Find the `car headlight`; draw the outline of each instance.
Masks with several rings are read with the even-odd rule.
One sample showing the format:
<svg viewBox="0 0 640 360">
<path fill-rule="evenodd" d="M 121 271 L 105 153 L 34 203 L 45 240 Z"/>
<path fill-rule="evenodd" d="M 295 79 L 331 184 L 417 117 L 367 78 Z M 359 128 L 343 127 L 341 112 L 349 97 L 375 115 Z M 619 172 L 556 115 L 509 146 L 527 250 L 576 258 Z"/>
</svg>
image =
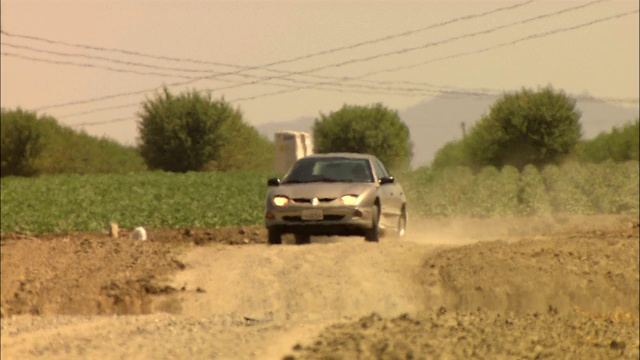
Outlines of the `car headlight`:
<svg viewBox="0 0 640 360">
<path fill-rule="evenodd" d="M 273 199 L 273 203 L 277 206 L 281 207 L 286 206 L 289 204 L 289 198 L 285 196 L 275 196 Z"/>
<path fill-rule="evenodd" d="M 356 195 L 345 195 L 341 197 L 341 204 L 346 205 L 356 205 L 358 198 Z"/>
</svg>

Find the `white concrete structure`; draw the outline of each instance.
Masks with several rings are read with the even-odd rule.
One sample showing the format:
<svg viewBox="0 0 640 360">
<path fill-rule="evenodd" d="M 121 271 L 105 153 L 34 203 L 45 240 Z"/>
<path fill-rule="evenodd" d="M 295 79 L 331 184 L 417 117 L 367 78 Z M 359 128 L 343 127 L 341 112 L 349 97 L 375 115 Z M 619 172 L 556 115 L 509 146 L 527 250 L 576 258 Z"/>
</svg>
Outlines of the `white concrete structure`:
<svg viewBox="0 0 640 360">
<path fill-rule="evenodd" d="M 274 168 L 275 171 L 282 174 L 286 173 L 295 162 L 297 160 L 313 153 L 313 142 L 310 134 L 305 132 L 287 131 L 284 131 L 275 133 L 275 140 L 276 152 Z"/>
</svg>

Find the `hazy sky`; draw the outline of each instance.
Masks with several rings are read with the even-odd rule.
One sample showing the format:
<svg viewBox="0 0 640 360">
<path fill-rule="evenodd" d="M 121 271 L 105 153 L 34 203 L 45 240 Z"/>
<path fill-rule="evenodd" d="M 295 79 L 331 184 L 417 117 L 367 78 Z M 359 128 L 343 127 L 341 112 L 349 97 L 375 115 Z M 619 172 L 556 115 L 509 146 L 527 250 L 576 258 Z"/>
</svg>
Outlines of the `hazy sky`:
<svg viewBox="0 0 640 360">
<path fill-rule="evenodd" d="M 639 20 L 637 0 L 613 1 L 305 1 L 125 0 L 2 0 L 1 107 L 21 108 L 55 116 L 61 123 L 84 129 L 90 134 L 107 136 L 132 145 L 137 135 L 136 115 L 145 99 L 154 98 L 154 90 L 166 85 L 176 94 L 189 89 L 212 92 L 215 98 L 223 96 L 241 109 L 247 122 L 253 125 L 311 117 L 337 110 L 344 104 L 368 104 L 380 102 L 399 111 L 445 91 L 455 91 L 465 96 L 475 92 L 498 92 L 551 85 L 570 94 L 587 94 L 637 108 L 639 93 Z"/>
</svg>

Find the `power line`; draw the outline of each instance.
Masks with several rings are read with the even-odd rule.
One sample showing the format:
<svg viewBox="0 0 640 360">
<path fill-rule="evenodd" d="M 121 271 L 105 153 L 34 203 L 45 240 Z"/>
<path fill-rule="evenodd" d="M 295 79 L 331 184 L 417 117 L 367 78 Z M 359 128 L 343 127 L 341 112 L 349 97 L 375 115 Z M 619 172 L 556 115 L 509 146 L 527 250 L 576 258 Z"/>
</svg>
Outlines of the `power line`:
<svg viewBox="0 0 640 360">
<path fill-rule="evenodd" d="M 432 59 L 426 62 L 409 66 L 412 67 L 421 66 L 433 62 L 488 51 L 497 48 L 515 44 L 524 41 L 547 36 L 557 33 L 576 29 L 582 27 L 593 25 L 599 22 L 605 21 L 639 12 L 636 10 L 631 12 L 619 14 L 610 17 L 602 18 L 575 26 L 565 28 L 557 29 L 550 31 L 532 35 L 509 42 L 504 43 L 478 50 L 456 54 L 444 57 Z M 282 91 L 275 93 L 269 93 L 257 95 L 249 98 L 237 99 L 231 101 L 242 101 L 260 97 L 264 97 L 291 91 Z M 543 17 L 550 16 L 555 13 L 550 13 L 525 20 L 517 23 L 528 22 Z M 336 85 L 336 82 L 327 82 L 323 83 L 313 83 L 316 87 L 324 85 Z M 380 72 L 401 70 L 409 67 L 396 67 L 396 68 L 381 70 Z M 637 99 L 610 99 L 608 100 L 612 100 L 637 102 Z M 343 81 L 359 79 L 357 78 L 334 78 Z M 601 1 L 593 1 L 591 3 L 579 6 L 580 8 Z M 359 77 L 369 76 L 373 74 L 372 73 L 368 73 Z M 568 11 L 568 8 L 559 12 L 560 13 Z M 488 95 L 483 93 L 478 94 L 477 93 L 473 95 Z M 415 91 L 426 91 L 422 89 L 418 89 Z M 303 88 L 296 88 L 292 91 L 298 90 Z M 499 28 L 503 28 L 508 25 L 503 25 Z M 446 91 L 439 91 L 439 93 L 443 93 Z M 115 107 L 110 107 L 108 109 L 112 109 Z M 139 106 L 139 103 L 134 104 Z M 516 24 L 515 22 L 510 25 Z M 330 90 L 334 91 L 338 90 Z"/>
<path fill-rule="evenodd" d="M 529 4 L 536 0 L 530 0 L 521 3 L 487 11 L 482 13 L 464 16 L 425 27 L 396 34 L 372 40 L 362 42 L 351 45 L 328 50 L 301 56 L 286 60 L 278 61 L 263 65 L 264 66 L 268 66 L 279 65 L 313 57 L 338 52 L 338 51 L 349 50 L 358 47 L 377 43 L 401 37 L 403 37 L 420 32 L 437 28 L 452 24 L 458 22 L 486 16 L 489 15 L 504 11 L 512 10 Z"/>
<path fill-rule="evenodd" d="M 408 69 L 417 67 L 444 60 L 448 60 L 469 55 L 473 55 L 485 52 L 499 48 L 513 45 L 522 42 L 549 36 L 559 33 L 570 31 L 594 25 L 603 22 L 620 18 L 637 13 L 639 13 L 639 9 L 635 9 L 635 10 L 597 19 L 592 21 L 568 27 L 556 29 L 549 31 L 535 34 L 493 46 L 461 53 L 431 59 L 427 61 L 411 65 L 407 65 L 364 74 L 368 76 L 385 72 L 394 72 L 400 70 Z"/>
<path fill-rule="evenodd" d="M 136 120 L 136 118 L 128 117 L 121 117 L 123 118 L 119 118 L 105 121 L 95 122 L 88 122 L 76 124 L 72 124 L 69 126 L 75 126 L 73 127 L 82 126 L 90 126 L 101 125 L 120 122 L 135 120 Z"/>
<path fill-rule="evenodd" d="M 139 63 L 124 62 L 114 59 L 99 57 L 94 57 L 82 55 L 56 52 L 26 46 L 16 45 L 4 42 L 0 42 L 1 45 L 21 49 L 25 49 L 42 53 L 71 57 L 80 56 L 116 62 L 117 63 L 124 63 L 132 65 L 144 66 L 159 69 L 182 71 L 197 71 L 210 73 L 210 70 L 200 70 L 176 68 L 169 68 Z M 28 60 L 56 64 L 72 65 L 83 67 L 93 67 L 100 68 L 112 71 L 125 72 L 132 72 L 145 75 L 160 75 L 170 77 L 181 75 L 170 74 L 132 71 L 124 69 L 116 69 L 100 65 L 92 64 L 56 61 L 48 59 L 30 57 L 20 54 L 5 52 L 4 55 L 17 57 Z M 386 84 L 386 88 L 373 85 L 352 84 L 342 85 L 343 86 L 353 88 L 373 89 L 389 91 L 414 91 L 423 89 L 411 88 L 393 88 Z M 317 84 L 317 82 L 288 78 L 282 78 L 281 80 L 297 83 L 310 85 Z M 264 79 L 264 76 L 248 74 L 237 74 L 245 78 Z M 274 83 L 269 83 L 269 85 L 294 88 L 294 86 L 290 85 Z M 240 81 L 221 79 L 220 81 L 237 84 Z M 315 76 L 318 78 L 327 79 L 327 78 L 335 80 L 340 78 L 325 76 Z M 185 77 L 192 79 L 196 77 Z M 341 89 L 337 89 L 334 91 L 341 91 Z"/>
<path fill-rule="evenodd" d="M 428 61 L 417 64 L 406 66 L 401 66 L 368 73 L 357 77 L 349 78 L 351 80 L 357 80 L 364 77 L 384 72 L 392 72 L 424 65 L 438 61 L 460 57 L 484 52 L 507 46 L 514 45 L 521 42 L 549 36 L 559 33 L 574 30 L 593 25 L 598 23 L 615 19 L 630 15 L 638 12 L 637 8 L 636 10 L 598 19 L 585 23 L 574 26 L 556 29 L 549 31 L 535 34 L 517 39 L 513 41 L 503 43 L 477 50 L 467 52 L 463 52 L 443 57 L 435 58 Z M 253 96 L 235 99 L 230 101 L 245 101 L 267 96 L 271 96 L 299 90 L 306 89 L 304 86 L 297 89 L 267 93 L 265 93 Z M 323 84 L 322 82 L 317 85 Z"/>
<path fill-rule="evenodd" d="M 553 35 L 558 33 L 575 30 L 581 28 L 594 25 L 601 22 L 612 20 L 640 12 L 637 8 L 636 10 L 622 13 L 594 20 L 577 25 L 568 27 L 555 29 L 550 31 L 535 34 L 524 37 L 508 42 L 503 43 L 493 46 L 473 51 L 460 53 L 445 57 L 432 59 L 426 62 L 414 65 L 412 67 L 420 66 L 445 59 L 458 57 L 485 52 L 491 50 L 502 47 L 513 45 L 525 41 L 536 39 Z M 258 98 L 277 95 L 298 90 L 297 88 L 293 90 L 285 90 L 269 93 L 265 93 L 249 97 L 233 99 L 229 102 L 252 100 Z M 637 103 L 639 99 L 624 99 L 608 98 L 609 101 L 618 102 L 626 102 Z M 607 101 L 607 100 L 597 100 L 594 98 L 584 98 L 584 100 L 593 101 Z M 489 94 L 475 93 L 473 95 L 487 95 Z M 369 74 L 365 74 L 367 77 Z M 137 102 L 135 105 L 139 105 Z"/>
<path fill-rule="evenodd" d="M 587 96 L 570 96 L 574 99 L 589 102 L 607 102 L 630 103 L 638 103 L 640 99 L 636 98 L 607 98 Z M 122 117 L 114 119 L 104 121 L 92 122 L 88 122 L 73 124 L 68 125 L 74 127 L 87 126 L 94 126 L 127 121 L 134 121 L 138 119 L 134 117 Z M 478 94 L 475 96 L 484 96 L 488 97 L 497 96 L 502 93 L 506 93 L 505 91 L 495 90 L 491 90 L 493 94 L 490 93 Z M 448 93 L 451 97 L 456 97 L 456 95 L 462 95 L 466 96 L 466 94 L 458 92 L 452 91 Z"/>
<path fill-rule="evenodd" d="M 94 56 L 77 53 L 66 53 L 41 49 L 30 46 L 18 45 L 0 41 L 0 45 L 13 48 L 28 50 L 44 54 L 56 55 L 66 57 L 81 57 L 91 59 L 107 61 L 125 65 L 138 66 L 162 70 L 202 73 L 217 73 L 211 70 L 183 68 L 168 67 L 162 66 L 152 65 L 144 63 L 127 61 L 99 56 Z M 23 59 L 48 63 L 69 65 L 78 66 L 85 66 L 84 64 L 72 63 L 66 63 L 58 62 L 48 59 L 36 58 L 30 57 L 26 59 L 26 55 Z M 321 79 L 342 79 L 338 77 L 309 74 L 305 76 Z M 294 74 L 289 71 L 266 68 L 262 70 L 283 74 Z M 235 74 L 246 78 L 264 78 L 264 76 L 245 74 Z M 312 84 L 312 82 L 299 80 L 295 79 L 283 78 L 285 80 L 297 83 L 303 83 Z M 403 82 L 393 82 L 399 84 L 419 85 L 417 83 Z M 174 76 L 174 74 L 156 74 L 169 77 Z M 111 70 L 111 68 L 104 67 L 97 65 L 93 65 L 107 70 Z M 381 82 L 368 80 L 367 82 L 375 84 Z M 7 56 L 24 56 L 21 54 L 11 54 Z M 239 81 L 223 80 L 222 81 L 236 83 Z M 422 83 L 421 86 L 433 86 L 433 85 Z M 228 74 L 219 74 L 223 76 Z M 384 83 L 389 85 L 389 82 Z"/>
<path fill-rule="evenodd" d="M 216 78 L 217 76 L 234 75 L 244 71 L 264 69 L 265 67 L 293 62 L 313 57 L 355 48 L 363 46 L 393 39 L 444 26 L 461 21 L 469 20 L 486 16 L 504 11 L 512 10 L 532 3 L 535 0 L 530 0 L 517 4 L 503 7 L 475 14 L 460 17 L 425 27 L 354 44 L 296 57 L 256 66 L 241 66 L 197 60 L 151 55 L 138 52 L 112 48 L 99 47 L 81 44 L 75 44 L 32 36 L 26 35 L 14 34 L 4 31 L 0 32 L 5 35 L 45 42 L 94 50 L 107 51 L 158 59 L 176 61 L 185 61 L 203 64 L 210 64 L 240 68 L 240 70 L 235 72 L 229 72 L 182 82 L 170 84 L 172 86 L 188 85 L 196 81 Z M 156 87 L 154 88 L 120 94 L 109 95 L 101 97 L 45 106 L 34 109 L 37 111 L 59 107 L 82 104 L 90 102 L 99 101 L 121 96 L 126 96 L 144 93 L 161 89 L 163 87 Z M 275 78 L 266 78 L 265 80 L 272 80 Z M 247 85 L 254 84 L 254 82 L 244 84 Z M 290 72 L 284 72 L 292 75 Z"/>
<path fill-rule="evenodd" d="M 102 65 L 64 61 L 60 61 L 42 58 L 38 58 L 21 54 L 9 52 L 2 52 L 2 55 L 19 58 L 30 61 L 61 65 L 68 65 L 80 67 L 85 67 L 98 68 L 110 71 L 125 73 L 132 73 L 140 75 L 146 75 L 168 77 L 176 77 L 190 79 L 199 79 L 199 77 L 153 72 L 143 72 L 135 70 L 130 70 L 110 67 Z M 308 84 L 314 84 L 314 82 L 287 78 L 280 79 L 281 80 L 297 83 Z M 261 79 L 265 78 L 263 76 L 248 74 L 236 74 L 244 78 Z M 218 81 L 237 84 L 242 82 L 240 80 L 220 79 Z M 269 85 L 292 87 L 292 85 L 279 84 L 275 83 L 269 83 Z M 0 44 L 11 47 L 21 48 L 23 47 L 0 42 Z M 56 53 L 53 52 L 31 48 L 35 51 L 45 53 Z M 154 67 L 161 69 L 164 67 Z M 43 109 L 41 108 L 35 110 L 37 111 Z M 206 72 L 210 73 L 210 71 L 201 71 Z"/>
<path fill-rule="evenodd" d="M 544 18 L 560 15 L 569 12 L 578 10 L 607 0 L 595 0 L 588 3 L 579 5 L 561 10 L 531 17 L 524 20 L 509 23 L 505 25 L 501 25 L 480 31 L 472 32 L 452 37 L 446 39 L 417 46 L 378 54 L 371 56 L 353 59 L 321 66 L 309 69 L 303 71 L 291 72 L 285 75 L 275 76 L 270 76 L 249 82 L 206 90 L 211 92 L 236 88 L 242 86 L 259 84 L 271 80 L 280 80 L 292 75 L 303 75 L 334 67 L 339 67 L 352 64 L 369 61 L 384 57 L 406 53 L 446 44 L 463 39 L 491 33 L 500 30 L 540 20 Z M 314 88 L 325 85 L 341 85 L 346 81 L 358 80 L 376 73 L 396 71 L 403 68 L 394 68 L 366 74 L 356 77 L 350 77 L 334 78 L 333 81 L 327 81 L 283 90 L 230 100 L 233 101 L 246 101 L 268 96 L 273 96 L 288 93 L 295 91 Z"/>
<path fill-rule="evenodd" d="M 323 86 L 340 85 L 329 90 L 335 92 L 348 92 L 344 88 L 357 89 L 357 93 L 392 94 L 411 95 L 410 93 L 429 95 L 436 91 L 422 88 L 417 88 L 414 86 L 429 86 L 434 87 L 434 85 L 424 83 L 420 84 L 414 83 L 412 88 L 405 87 L 381 86 L 376 86 L 376 81 L 369 81 L 368 84 L 344 84 L 334 82 L 345 78 L 329 77 L 320 77 L 333 79 L 333 81 L 319 83 L 317 82 L 283 77 L 271 80 L 282 80 L 300 84 L 305 84 L 310 85 L 304 88 L 315 88 L 318 86 Z M 111 71 L 123 73 L 132 73 L 140 75 L 175 77 L 191 79 L 196 79 L 194 77 L 152 72 L 144 72 L 133 70 L 119 69 L 100 65 L 62 61 L 39 58 L 4 51 L 0 53 L 5 56 L 15 57 L 30 61 L 84 67 L 99 68 Z M 108 110 L 133 106 L 139 103 L 107 107 L 81 112 L 71 114 L 66 116 L 74 116 Z M 98 98 L 101 100 L 129 95 L 135 95 L 149 92 L 146 90 L 142 90 Z M 296 90 L 301 87 L 293 85 L 269 82 L 268 85 L 273 86 L 283 87 Z M 236 85 L 232 85 L 227 87 L 220 87 L 213 89 L 206 89 L 203 91 L 219 91 L 224 89 L 237 87 Z M 228 82 L 243 85 L 247 83 L 225 79 L 220 79 L 217 81 Z M 244 74 L 239 74 L 240 76 L 261 79 L 265 78 L 261 76 Z M 73 103 L 66 103 L 65 105 L 88 103 L 83 100 Z M 40 111 L 54 106 L 37 108 L 34 111 Z M 171 86 L 183 84 L 182 82 L 168 84 L 164 86 Z"/>
<path fill-rule="evenodd" d="M 568 12 L 573 11 L 605 1 L 610 1 L 608 0 L 594 0 L 594 1 L 581 5 L 570 8 L 533 17 L 520 21 L 513 22 L 505 25 L 498 26 L 481 31 L 474 32 L 448 38 L 443 40 L 432 42 L 417 46 L 400 49 L 365 57 L 352 59 L 340 62 L 309 69 L 301 72 L 295 72 L 295 74 L 314 72 L 333 67 L 341 67 L 347 65 L 373 60 L 389 56 L 407 53 L 432 47 L 450 43 L 458 40 L 487 34 L 514 26 L 520 25 L 539 20 L 543 18 L 559 15 Z"/>
<path fill-rule="evenodd" d="M 183 62 L 230 67 L 242 70 L 252 70 L 263 69 L 269 66 L 278 65 L 294 62 L 305 59 L 351 49 L 382 42 L 410 35 L 459 22 L 473 19 L 515 9 L 529 4 L 537 0 L 529 0 L 516 4 L 510 5 L 475 14 L 463 16 L 420 28 L 386 36 L 380 38 L 364 41 L 346 46 L 339 47 L 282 60 L 256 66 L 244 66 L 232 64 L 194 59 L 153 55 L 145 53 L 115 48 L 101 47 L 83 44 L 71 43 L 34 36 L 10 33 L 0 29 L 0 32 L 4 35 L 55 44 L 100 51 L 112 52 L 143 57 L 160 60 Z"/>
<path fill-rule="evenodd" d="M 455 90 L 451 89 L 447 90 L 428 89 L 418 88 L 411 89 L 407 88 L 378 87 L 362 84 L 344 84 L 348 86 L 362 88 L 356 92 L 362 94 L 380 94 L 402 96 L 412 96 L 416 97 L 431 96 L 459 97 L 463 96 L 468 97 L 477 97 L 492 96 L 500 92 L 494 89 L 494 94 L 487 91 L 480 91 L 476 89 L 459 89 Z M 83 111 L 60 115 L 59 118 L 69 118 L 99 112 L 139 106 L 140 101 L 121 105 L 98 108 Z M 317 90 L 335 92 L 354 92 L 354 91 L 336 87 L 332 88 L 322 88 Z M 275 85 L 291 88 L 295 87 L 291 85 L 277 84 Z"/>
<path fill-rule="evenodd" d="M 109 58 L 93 56 L 83 54 L 65 53 L 40 49 L 28 46 L 17 45 L 0 41 L 3 46 L 20 49 L 24 49 L 36 52 L 67 57 L 80 57 L 108 61 L 126 65 L 139 66 L 157 69 L 191 72 L 202 72 L 211 73 L 211 70 L 206 70 L 182 68 L 175 68 L 151 65 L 143 63 L 124 61 Z M 111 71 L 128 72 L 127 70 L 121 70 L 99 65 L 56 61 L 48 59 L 30 57 L 24 55 L 5 52 L 4 55 L 18 57 L 27 60 L 55 64 L 70 65 L 82 67 L 96 67 Z M 400 91 L 423 90 L 414 88 L 390 88 L 389 84 L 408 84 L 412 86 L 428 86 L 435 87 L 433 84 L 421 83 L 399 82 L 383 82 L 387 87 L 384 91 Z M 307 81 L 289 78 L 281 78 L 284 80 L 295 83 L 310 84 L 316 84 L 316 82 Z M 354 88 L 362 88 L 371 89 L 372 85 L 350 84 L 340 84 L 343 86 Z M 342 79 L 342 78 L 331 76 L 313 75 L 309 74 L 305 76 L 321 79 Z M 264 79 L 264 76 L 245 74 L 237 74 L 237 76 L 248 78 Z M 170 77 L 175 76 L 175 74 L 152 73 L 141 73 L 144 75 L 158 75 Z M 67 116 L 74 116 L 104 110 L 112 108 L 103 108 L 98 110 L 72 114 Z M 292 74 L 291 72 L 282 70 L 265 69 L 269 71 L 285 74 Z M 294 86 L 282 84 L 268 83 L 271 85 L 285 87 L 292 87 Z M 374 85 L 382 82 L 368 80 L 363 81 Z M 234 83 L 240 82 L 224 79 L 220 79 L 220 81 Z M 129 95 L 141 93 L 137 91 L 132 93 L 125 93 Z M 380 86 L 373 86 L 373 89 L 381 89 Z M 127 107 L 128 105 L 113 107 L 118 108 Z M 341 89 L 335 89 L 332 91 L 345 91 Z M 37 111 L 42 109 L 35 109 Z"/>
<path fill-rule="evenodd" d="M 415 51 L 446 44 L 465 38 L 469 38 L 490 33 L 510 27 L 520 25 L 545 18 L 562 14 L 567 12 L 574 11 L 602 2 L 610 0 L 594 0 L 589 3 L 533 17 L 520 21 L 513 22 L 506 25 L 502 25 L 481 31 L 473 32 L 417 46 L 387 52 L 365 57 L 357 58 L 321 66 L 301 71 L 292 72 L 291 75 L 305 75 L 311 73 L 331 68 L 344 66 L 373 60 L 394 55 L 404 54 Z M 270 80 L 281 79 L 290 75 L 282 75 L 278 76 L 270 76 L 266 78 L 237 85 L 232 85 L 224 88 L 208 89 L 212 91 L 235 88 L 242 86 L 258 84 Z M 280 91 L 272 94 L 281 94 L 304 89 L 313 88 L 310 86 L 296 88 L 290 91 Z M 343 77 L 340 82 L 351 80 L 353 78 Z M 317 85 L 331 84 L 331 82 L 317 83 Z M 248 97 L 250 98 L 242 98 L 242 100 L 252 99 L 257 97 Z"/>
<path fill-rule="evenodd" d="M 197 77 L 193 77 L 181 75 L 170 75 L 161 73 L 153 72 L 144 72 L 142 71 L 114 68 L 106 66 L 87 63 L 81 63 L 66 61 L 61 61 L 38 58 L 14 53 L 5 51 L 2 51 L 1 54 L 5 56 L 14 57 L 26 60 L 37 62 L 42 62 L 51 64 L 64 65 L 70 65 L 78 67 L 93 68 L 105 69 L 105 70 L 122 73 L 130 73 L 139 75 L 152 76 L 174 77 L 181 78 L 190 79 L 194 79 Z"/>
<path fill-rule="evenodd" d="M 95 60 L 99 60 L 111 62 L 123 65 L 136 66 L 160 70 L 176 71 L 196 73 L 210 73 L 213 71 L 198 69 L 180 68 L 160 66 L 137 62 L 127 61 L 100 56 L 96 56 L 78 53 L 69 53 L 42 49 L 24 45 L 18 45 L 0 41 L 0 44 L 6 47 L 12 47 L 12 48 L 28 50 L 40 53 L 66 57 L 78 57 Z"/>
</svg>

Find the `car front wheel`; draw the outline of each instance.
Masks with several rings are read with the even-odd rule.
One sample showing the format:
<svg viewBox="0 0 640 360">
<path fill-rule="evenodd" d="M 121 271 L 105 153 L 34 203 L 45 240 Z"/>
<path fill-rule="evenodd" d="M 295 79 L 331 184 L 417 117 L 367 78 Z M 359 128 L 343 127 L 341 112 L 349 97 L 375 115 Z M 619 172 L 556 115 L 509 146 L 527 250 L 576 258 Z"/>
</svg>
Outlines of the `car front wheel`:
<svg viewBox="0 0 640 360">
<path fill-rule="evenodd" d="M 372 208 L 372 227 L 366 231 L 365 238 L 366 241 L 373 242 L 379 242 L 380 235 L 379 222 L 379 210 L 378 205 L 374 205 Z"/>
<path fill-rule="evenodd" d="M 407 220 L 407 216 L 406 211 L 403 210 L 398 220 L 396 235 L 398 238 L 402 238 L 405 234 L 406 232 Z"/>
<path fill-rule="evenodd" d="M 274 229 L 268 229 L 268 243 L 273 245 L 282 244 L 282 237 L 280 232 Z"/>
</svg>

